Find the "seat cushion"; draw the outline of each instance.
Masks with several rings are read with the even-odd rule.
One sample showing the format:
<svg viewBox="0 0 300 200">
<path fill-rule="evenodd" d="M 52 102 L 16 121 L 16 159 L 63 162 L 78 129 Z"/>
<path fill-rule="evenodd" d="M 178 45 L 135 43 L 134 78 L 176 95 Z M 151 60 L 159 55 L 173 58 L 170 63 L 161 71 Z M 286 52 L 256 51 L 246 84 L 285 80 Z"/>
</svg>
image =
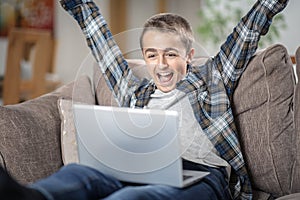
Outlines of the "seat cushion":
<svg viewBox="0 0 300 200">
<path fill-rule="evenodd" d="M 293 105 L 293 98 L 295 83 L 295 79 L 291 61 L 288 53 L 285 47 L 281 45 L 274 45 L 257 53 L 251 60 L 240 79 L 234 94 L 233 101 L 233 108 L 240 141 L 251 180 L 254 189 L 272 194 L 274 196 L 281 196 L 290 193 L 291 172 L 293 164 L 293 149 L 295 144 L 293 140 L 294 130 Z"/>
</svg>

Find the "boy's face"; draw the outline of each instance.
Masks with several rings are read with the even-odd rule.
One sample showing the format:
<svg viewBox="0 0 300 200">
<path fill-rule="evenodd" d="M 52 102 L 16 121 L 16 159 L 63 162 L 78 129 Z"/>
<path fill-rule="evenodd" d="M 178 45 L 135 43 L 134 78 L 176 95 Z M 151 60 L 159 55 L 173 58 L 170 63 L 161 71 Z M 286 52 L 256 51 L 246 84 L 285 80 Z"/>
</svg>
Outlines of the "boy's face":
<svg viewBox="0 0 300 200">
<path fill-rule="evenodd" d="M 179 36 L 173 33 L 167 32 L 162 32 L 154 30 L 150 30 L 146 31 L 142 39 L 142 50 L 145 61 L 147 65 L 147 68 L 155 83 L 158 89 L 164 92 L 168 92 L 176 88 L 176 83 L 185 77 L 187 70 L 187 65 L 191 60 L 195 51 L 192 49 L 187 54 L 185 44 L 181 40 Z"/>
</svg>

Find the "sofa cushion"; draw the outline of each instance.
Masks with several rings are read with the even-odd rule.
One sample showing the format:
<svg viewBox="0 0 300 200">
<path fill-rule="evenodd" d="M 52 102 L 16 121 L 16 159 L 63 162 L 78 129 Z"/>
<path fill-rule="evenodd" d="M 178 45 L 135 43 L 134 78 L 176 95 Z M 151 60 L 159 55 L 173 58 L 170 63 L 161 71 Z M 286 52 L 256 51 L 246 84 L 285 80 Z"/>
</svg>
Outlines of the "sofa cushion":
<svg viewBox="0 0 300 200">
<path fill-rule="evenodd" d="M 115 100 L 111 91 L 108 87 L 105 80 L 104 76 L 103 76 L 97 63 L 94 63 L 94 68 L 93 79 L 94 87 L 96 92 L 96 96 L 97 104 L 105 106 L 118 106 L 117 102 Z M 145 78 L 150 78 L 150 76 L 146 69 L 146 66 L 144 60 L 140 59 L 128 59 L 127 61 L 129 66 L 132 70 L 134 75 L 138 78 L 140 79 Z"/>
<path fill-rule="evenodd" d="M 5 163 L 4 158 L 0 150 L 0 167 L 1 165 L 4 169 L 5 167 Z"/>
<path fill-rule="evenodd" d="M 56 101 L 61 97 L 72 98 L 73 94 L 73 87 L 74 83 L 70 83 L 53 92 L 23 103 L 12 105 L 0 106 L 0 152 L 4 160 L 4 166 L 10 173 L 13 176 L 22 183 L 30 183 L 50 175 L 59 169 L 62 165 L 60 145 L 60 133 L 61 123 Z M 88 85 L 91 89 L 90 82 L 87 78 L 85 79 L 80 79 L 82 85 Z M 84 97 L 73 97 L 76 99 L 80 99 Z"/>
<path fill-rule="evenodd" d="M 295 193 L 281 197 L 275 200 L 299 200 L 300 198 L 300 193 Z"/>
<path fill-rule="evenodd" d="M 65 165 L 71 163 L 78 163 L 79 159 L 78 158 L 77 141 L 76 136 L 76 131 L 74 121 L 73 110 L 72 112 L 73 101 L 69 99 L 64 99 L 62 98 L 58 100 L 58 107 L 60 115 L 61 123 L 61 148 L 63 164 Z"/>
<path fill-rule="evenodd" d="M 76 163 L 79 161 L 78 156 L 76 134 L 74 123 L 74 119 L 72 110 L 73 102 L 73 101 L 69 99 L 64 99 L 62 98 L 58 100 L 58 107 L 60 115 L 61 123 L 61 147 L 63 164 L 65 165 L 71 163 Z"/>
<path fill-rule="evenodd" d="M 93 80 L 94 88 L 96 92 L 96 99 L 97 103 L 96 104 L 104 106 L 118 106 L 118 105 L 112 94 L 112 93 L 107 85 L 105 80 L 101 72 L 97 63 L 94 63 L 93 69 L 94 71 L 93 76 Z"/>
<path fill-rule="evenodd" d="M 300 106 L 299 108 L 300 102 L 300 82 L 299 84 L 300 78 L 300 47 L 298 47 L 298 48 L 296 51 L 296 56 L 295 54 L 296 60 L 296 69 L 298 80 L 298 82 L 295 91 L 295 101 L 294 99 L 295 107 L 295 139 L 296 143 L 295 147 L 296 159 L 293 170 L 293 173 L 292 178 L 293 176 L 292 185 L 292 192 L 300 192 L 300 150 L 299 152 L 300 146 Z"/>
<path fill-rule="evenodd" d="M 74 83 L 72 98 L 63 98 L 63 97 L 58 100 L 58 108 L 60 116 L 61 122 L 61 148 L 63 164 L 75 163 L 78 162 L 78 155 L 76 138 L 76 134 L 74 121 L 73 110 L 73 103 L 80 104 L 87 104 L 94 105 L 96 102 L 95 95 L 92 88 L 91 84 L 80 84 L 83 82 L 79 80 Z M 86 76 L 81 78 L 87 78 Z"/>
<path fill-rule="evenodd" d="M 272 194 L 274 196 L 281 196 L 289 193 L 290 189 L 291 173 L 293 161 L 293 151 L 294 145 L 293 136 L 294 132 L 293 111 L 293 96 L 295 83 L 295 79 L 291 61 L 286 48 L 281 45 L 273 45 L 264 50 L 257 53 L 251 60 L 240 79 L 234 94 L 233 101 L 233 106 L 236 123 L 241 144 L 251 180 L 254 189 Z"/>
</svg>

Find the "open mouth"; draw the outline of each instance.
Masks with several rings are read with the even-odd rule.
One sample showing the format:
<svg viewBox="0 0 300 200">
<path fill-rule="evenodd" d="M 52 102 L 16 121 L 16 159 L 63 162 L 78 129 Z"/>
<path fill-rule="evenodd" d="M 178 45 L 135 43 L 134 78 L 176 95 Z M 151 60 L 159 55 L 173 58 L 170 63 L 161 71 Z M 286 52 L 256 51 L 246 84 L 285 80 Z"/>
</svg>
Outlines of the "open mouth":
<svg viewBox="0 0 300 200">
<path fill-rule="evenodd" d="M 172 80 L 173 74 L 172 72 L 160 72 L 162 73 L 157 73 L 157 76 L 159 80 L 162 84 L 166 84 L 170 81 Z"/>
</svg>

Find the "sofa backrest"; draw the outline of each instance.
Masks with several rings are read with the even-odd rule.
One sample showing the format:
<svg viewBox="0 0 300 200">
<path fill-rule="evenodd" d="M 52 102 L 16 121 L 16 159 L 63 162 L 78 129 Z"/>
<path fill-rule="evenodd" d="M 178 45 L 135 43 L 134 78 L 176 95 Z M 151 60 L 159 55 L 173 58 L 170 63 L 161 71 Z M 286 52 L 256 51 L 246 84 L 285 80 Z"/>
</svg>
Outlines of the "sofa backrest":
<svg viewBox="0 0 300 200">
<path fill-rule="evenodd" d="M 266 49 L 257 52 L 248 65 L 246 70 L 241 77 L 234 94 L 233 103 L 233 108 L 240 141 L 248 170 L 252 183 L 253 189 L 259 191 L 271 194 L 276 197 L 291 193 L 290 185 L 292 178 L 291 172 L 293 167 L 294 157 L 293 153 L 295 142 L 293 139 L 294 131 L 294 98 L 295 78 L 292 63 L 289 55 L 285 47 L 281 45 L 272 45 Z"/>
<path fill-rule="evenodd" d="M 292 186 L 291 184 L 292 189 L 292 193 L 299 193 L 300 191 L 300 150 L 299 152 L 300 146 L 300 106 L 299 108 L 300 102 L 300 85 L 299 81 L 300 77 L 300 47 L 297 48 L 295 56 L 296 60 L 296 71 L 298 79 L 298 81 L 297 85 L 295 89 L 295 97 L 294 95 L 295 101 L 295 136 L 294 140 L 296 141 L 296 145 L 294 146 L 295 150 L 294 148 L 296 158 L 295 163 L 293 169 L 292 177 L 294 177 L 292 181 Z"/>
<path fill-rule="evenodd" d="M 285 47 L 281 45 L 273 45 L 265 49 L 257 52 L 250 61 L 238 84 L 233 97 L 233 109 L 237 126 L 237 130 L 247 166 L 254 190 L 259 191 L 276 196 L 281 196 L 291 192 L 290 183 L 292 178 L 291 173 L 294 160 L 294 151 L 295 142 L 293 138 L 294 134 L 294 126 L 293 103 L 294 97 L 295 79 L 291 61 L 288 53 Z M 95 66 L 94 79 L 94 84 L 98 103 L 102 105 L 117 105 L 110 92 L 96 64 Z M 144 61 L 140 60 L 128 60 L 129 65 L 137 77 L 143 77 L 147 73 L 144 66 Z M 202 64 L 207 58 L 199 58 L 194 60 L 194 64 Z"/>
</svg>

